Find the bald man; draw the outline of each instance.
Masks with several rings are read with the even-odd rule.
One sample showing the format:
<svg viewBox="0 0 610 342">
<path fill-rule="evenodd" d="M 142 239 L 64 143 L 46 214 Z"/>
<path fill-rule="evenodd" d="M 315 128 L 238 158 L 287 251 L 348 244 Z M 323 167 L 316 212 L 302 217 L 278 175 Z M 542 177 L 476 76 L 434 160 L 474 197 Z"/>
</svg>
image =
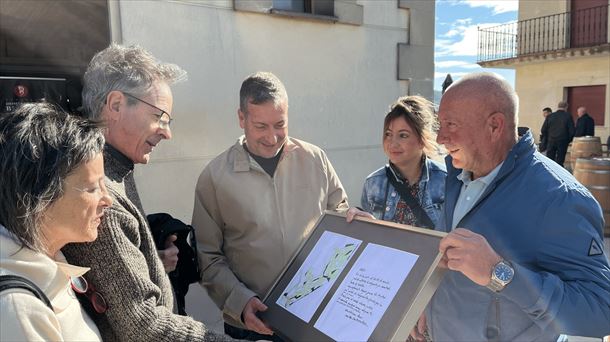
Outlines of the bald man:
<svg viewBox="0 0 610 342">
<path fill-rule="evenodd" d="M 594 129 L 595 125 L 594 120 L 587 112 L 586 107 L 582 106 L 577 109 L 577 114 L 578 118 L 576 122 L 575 131 L 574 137 L 595 136 Z"/>
<path fill-rule="evenodd" d="M 439 107 L 440 129 L 437 140 L 448 150 L 445 207 L 438 228 L 450 233 L 440 242 L 440 250 L 444 255 L 441 265 L 449 269 L 413 334 L 420 338 L 426 324 L 433 340 L 475 341 L 490 340 L 525 341 L 556 341 L 560 334 L 601 337 L 609 332 L 610 312 L 610 268 L 603 250 L 602 230 L 603 220 L 600 206 L 588 191 L 560 166 L 536 151 L 533 136 L 529 130 L 522 138 L 517 138 L 518 100 L 516 93 L 505 81 L 490 73 L 469 74 L 453 84 L 444 94 Z"/>
</svg>

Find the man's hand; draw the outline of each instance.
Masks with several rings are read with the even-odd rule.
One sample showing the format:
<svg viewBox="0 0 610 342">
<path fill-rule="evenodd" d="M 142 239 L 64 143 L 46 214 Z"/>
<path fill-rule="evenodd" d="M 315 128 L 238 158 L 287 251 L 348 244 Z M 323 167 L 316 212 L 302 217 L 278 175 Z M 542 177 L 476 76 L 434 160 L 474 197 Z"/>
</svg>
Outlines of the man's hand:
<svg viewBox="0 0 610 342">
<path fill-rule="evenodd" d="M 176 241 L 177 237 L 176 235 L 169 235 L 165 242 L 165 250 L 159 250 L 158 254 L 164 266 L 166 274 L 167 273 L 174 271 L 176 267 L 178 260 L 178 255 L 179 251 L 177 247 L 175 246 L 174 241 Z"/>
<path fill-rule="evenodd" d="M 254 331 L 260 334 L 267 335 L 273 335 L 273 331 L 259 319 L 256 315 L 257 312 L 267 310 L 267 306 L 261 302 L 259 298 L 253 296 L 247 303 L 243 310 L 242 315 L 243 320 L 245 325 L 248 330 Z"/>
<path fill-rule="evenodd" d="M 354 207 L 350 207 L 347 212 L 346 217 L 347 222 L 351 222 L 356 216 L 367 217 L 365 218 L 375 219 L 375 217 L 369 213 Z"/>
<path fill-rule="evenodd" d="M 494 265 L 502 259 L 493 249 L 484 237 L 469 230 L 462 228 L 457 228 L 451 232 L 441 240 L 439 247 L 440 252 L 444 254 L 439 266 L 448 268 L 448 269 L 461 272 L 472 281 L 479 285 L 484 286 L 488 285 L 491 280 L 491 271 Z"/>
<path fill-rule="evenodd" d="M 418 320 L 416 325 L 412 330 L 409 336 L 410 336 L 412 340 L 417 341 L 422 341 L 422 342 L 426 341 L 425 335 L 424 334 L 426 330 L 426 317 L 425 312 L 423 312 Z"/>
</svg>

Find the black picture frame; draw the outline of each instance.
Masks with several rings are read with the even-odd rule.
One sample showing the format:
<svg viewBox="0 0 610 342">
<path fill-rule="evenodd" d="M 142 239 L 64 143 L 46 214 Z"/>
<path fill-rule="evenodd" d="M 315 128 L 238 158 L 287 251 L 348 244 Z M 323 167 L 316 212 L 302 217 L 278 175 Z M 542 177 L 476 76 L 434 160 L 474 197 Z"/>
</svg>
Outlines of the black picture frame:
<svg viewBox="0 0 610 342">
<path fill-rule="evenodd" d="M 441 257 L 438 248 L 440 241 L 447 233 L 392 223 L 386 221 L 358 218 L 350 223 L 346 222 L 345 216 L 328 210 L 319 220 L 310 234 L 268 292 L 263 301 L 268 307 L 267 311 L 259 313 L 262 320 L 270 326 L 278 336 L 287 341 L 335 341 L 317 328 L 314 325 L 366 247 L 371 244 L 387 247 L 417 255 L 417 260 L 400 286 L 368 338 L 359 339 L 371 341 L 399 341 L 404 342 L 440 283 L 445 270 L 437 267 Z M 326 231 L 361 241 L 334 281 L 325 294 L 321 303 L 307 322 L 278 304 L 279 297 L 283 296 L 285 301 L 288 293 L 284 292 L 322 236 Z"/>
</svg>

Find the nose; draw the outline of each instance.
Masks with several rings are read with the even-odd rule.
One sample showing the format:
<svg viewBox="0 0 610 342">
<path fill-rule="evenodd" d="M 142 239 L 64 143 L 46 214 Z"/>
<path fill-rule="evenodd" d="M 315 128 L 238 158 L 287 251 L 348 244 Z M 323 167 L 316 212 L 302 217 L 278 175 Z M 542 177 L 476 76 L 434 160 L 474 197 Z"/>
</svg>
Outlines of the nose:
<svg viewBox="0 0 610 342">
<path fill-rule="evenodd" d="M 172 134 L 171 129 L 169 125 L 165 125 L 167 126 L 161 127 L 159 128 L 159 132 L 163 139 L 169 140 L 172 138 Z"/>
<path fill-rule="evenodd" d="M 112 205 L 113 201 L 113 200 L 104 184 L 103 186 L 102 191 L 102 197 L 100 201 L 101 205 L 104 209 L 109 207 Z"/>
<path fill-rule="evenodd" d="M 278 133 L 273 129 L 271 129 L 267 135 L 266 139 L 267 144 L 272 145 L 277 143 L 279 139 L 278 137 Z"/>
<path fill-rule="evenodd" d="M 436 140 L 438 144 L 444 145 L 445 144 L 447 139 L 446 138 L 445 133 L 443 128 L 441 127 L 438 132 Z"/>
</svg>

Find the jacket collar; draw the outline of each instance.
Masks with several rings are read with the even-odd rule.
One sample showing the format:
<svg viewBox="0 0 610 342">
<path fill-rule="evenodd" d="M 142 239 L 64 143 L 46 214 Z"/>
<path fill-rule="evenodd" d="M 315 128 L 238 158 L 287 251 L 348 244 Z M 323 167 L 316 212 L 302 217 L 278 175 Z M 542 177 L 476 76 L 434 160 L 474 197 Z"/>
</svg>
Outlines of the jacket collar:
<svg viewBox="0 0 610 342">
<path fill-rule="evenodd" d="M 491 182 L 479 199 L 468 213 L 464 217 L 476 209 L 481 202 L 516 168 L 517 162 L 528 156 L 532 155 L 536 152 L 533 136 L 529 128 L 527 131 L 513 147 L 509 152 L 496 176 Z M 464 170 L 455 168 L 452 166 L 452 159 L 449 155 L 445 158 L 447 169 L 447 176 L 446 191 L 445 208 L 444 212 L 445 216 L 445 229 L 450 230 L 453 219 L 453 214 L 457 200 L 461 190 L 461 182 L 456 178 Z"/>
<path fill-rule="evenodd" d="M 429 171 L 431 160 L 424 155 L 422 158 L 422 162 L 421 173 L 419 183 L 426 182 L 429 180 Z M 400 173 L 395 165 L 389 161 L 387 165 L 386 163 L 386 167 L 388 167 L 395 180 L 401 184 L 405 183 L 405 177 Z"/>
<path fill-rule="evenodd" d="M 250 158 L 249 153 L 244 149 L 243 145 L 245 142 L 245 136 L 241 135 L 237 140 L 234 146 L 236 153 L 233 164 L 233 172 L 246 172 L 253 168 L 260 168 L 252 158 Z M 287 139 L 283 149 L 282 154 L 278 163 L 288 156 L 288 154 L 298 149 L 298 145 L 295 144 L 289 136 Z"/>
</svg>

